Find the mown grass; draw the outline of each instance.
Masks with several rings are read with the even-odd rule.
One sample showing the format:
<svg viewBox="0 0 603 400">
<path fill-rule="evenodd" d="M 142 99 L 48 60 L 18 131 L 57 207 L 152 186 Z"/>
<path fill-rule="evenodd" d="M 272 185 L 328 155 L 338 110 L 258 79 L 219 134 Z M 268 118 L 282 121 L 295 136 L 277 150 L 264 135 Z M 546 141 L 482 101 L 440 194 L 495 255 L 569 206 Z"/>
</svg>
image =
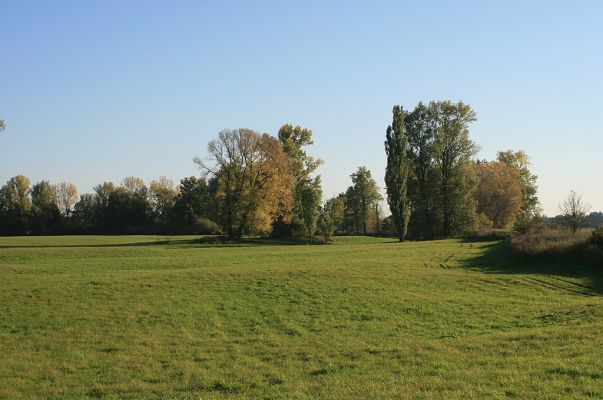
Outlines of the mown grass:
<svg viewBox="0 0 603 400">
<path fill-rule="evenodd" d="M 0 238 L 0 398 L 14 399 L 47 398 L 215 399 L 228 398 L 290 399 L 445 398 L 548 398 L 579 399 L 603 397 L 603 285 L 596 267 L 565 263 L 529 262 L 513 256 L 506 242 L 466 242 L 455 240 L 400 244 L 388 239 L 336 238 L 335 244 L 318 246 L 246 244 L 234 245 L 199 245 L 194 237 L 70 237 Z"/>
</svg>

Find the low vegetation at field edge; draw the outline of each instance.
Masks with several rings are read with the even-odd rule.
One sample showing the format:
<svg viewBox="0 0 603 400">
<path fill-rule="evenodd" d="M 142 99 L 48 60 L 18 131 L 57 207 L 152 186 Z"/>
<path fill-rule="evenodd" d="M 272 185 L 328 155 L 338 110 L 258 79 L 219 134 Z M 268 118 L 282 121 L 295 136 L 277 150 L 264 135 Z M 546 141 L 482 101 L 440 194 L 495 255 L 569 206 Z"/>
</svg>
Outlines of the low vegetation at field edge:
<svg viewBox="0 0 603 400">
<path fill-rule="evenodd" d="M 603 265 L 603 226 L 593 230 L 587 229 L 583 229 L 574 233 L 570 230 L 566 229 L 552 229 L 548 228 L 538 232 L 515 236 L 511 241 L 512 248 L 517 254 L 529 257 L 535 259 L 547 260 L 556 259 L 564 259 L 571 262 L 594 263 L 599 265 Z"/>
<path fill-rule="evenodd" d="M 0 398 L 165 398 L 188 399 L 250 398 L 281 399 L 404 398 L 427 399 L 456 398 L 551 398 L 578 399 L 603 397 L 603 279 L 599 268 L 562 261 L 528 261 L 513 255 L 506 242 L 472 242 L 456 240 L 398 243 L 390 239 L 337 237 L 332 246 L 307 246 L 242 244 L 234 245 L 199 244 L 195 237 L 83 237 L 0 238 L 0 311 Z"/>
</svg>

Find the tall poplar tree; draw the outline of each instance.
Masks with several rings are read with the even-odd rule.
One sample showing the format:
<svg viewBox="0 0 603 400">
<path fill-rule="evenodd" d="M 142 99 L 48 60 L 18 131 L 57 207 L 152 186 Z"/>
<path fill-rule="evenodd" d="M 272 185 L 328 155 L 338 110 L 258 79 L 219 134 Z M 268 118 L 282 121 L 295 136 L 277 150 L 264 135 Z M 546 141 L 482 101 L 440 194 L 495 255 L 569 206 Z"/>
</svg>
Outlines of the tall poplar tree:
<svg viewBox="0 0 603 400">
<path fill-rule="evenodd" d="M 407 154 L 408 139 L 404 127 L 404 112 L 401 106 L 394 106 L 393 111 L 393 120 L 392 125 L 388 126 L 386 133 L 385 150 L 387 157 L 387 164 L 385 178 L 387 198 L 393 220 L 397 230 L 400 242 L 404 241 L 407 231 L 408 224 L 410 216 L 410 206 L 407 194 L 407 189 L 409 166 L 409 162 Z"/>
</svg>

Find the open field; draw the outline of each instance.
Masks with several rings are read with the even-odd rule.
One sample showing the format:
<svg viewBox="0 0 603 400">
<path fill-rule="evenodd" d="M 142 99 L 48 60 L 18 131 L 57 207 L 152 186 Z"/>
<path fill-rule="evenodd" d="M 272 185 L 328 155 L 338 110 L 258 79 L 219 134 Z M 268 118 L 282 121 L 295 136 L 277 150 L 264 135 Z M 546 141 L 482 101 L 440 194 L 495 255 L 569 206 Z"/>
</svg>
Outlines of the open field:
<svg viewBox="0 0 603 400">
<path fill-rule="evenodd" d="M 0 399 L 56 398 L 184 398 L 333 399 L 402 398 L 423 399 L 470 398 L 603 398 L 603 281 L 600 267 L 528 264 L 509 255 L 506 243 L 489 242 L 471 243 L 455 240 L 399 244 L 389 239 L 337 238 L 335 245 L 198 245 L 188 237 L 127 236 L 123 237 L 60 237 L 0 238 Z"/>
</svg>

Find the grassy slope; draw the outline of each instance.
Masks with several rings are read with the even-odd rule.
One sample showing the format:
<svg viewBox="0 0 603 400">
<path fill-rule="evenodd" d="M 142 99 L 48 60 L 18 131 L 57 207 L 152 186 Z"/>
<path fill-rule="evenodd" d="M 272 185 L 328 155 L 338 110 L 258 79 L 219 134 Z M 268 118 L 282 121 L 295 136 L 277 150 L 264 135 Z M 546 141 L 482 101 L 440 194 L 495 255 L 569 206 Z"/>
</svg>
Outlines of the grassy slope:
<svg viewBox="0 0 603 400">
<path fill-rule="evenodd" d="M 333 246 L 199 246 L 182 237 L 158 245 L 165 237 L 117 237 L 0 238 L 0 398 L 242 398 L 358 398 L 603 398 L 603 301 L 600 280 L 586 273 L 569 273 L 565 266 L 556 266 L 552 275 L 548 266 L 523 265 L 509 256 L 505 244 L 446 241 L 400 244 L 384 239 L 339 238 Z"/>
</svg>

